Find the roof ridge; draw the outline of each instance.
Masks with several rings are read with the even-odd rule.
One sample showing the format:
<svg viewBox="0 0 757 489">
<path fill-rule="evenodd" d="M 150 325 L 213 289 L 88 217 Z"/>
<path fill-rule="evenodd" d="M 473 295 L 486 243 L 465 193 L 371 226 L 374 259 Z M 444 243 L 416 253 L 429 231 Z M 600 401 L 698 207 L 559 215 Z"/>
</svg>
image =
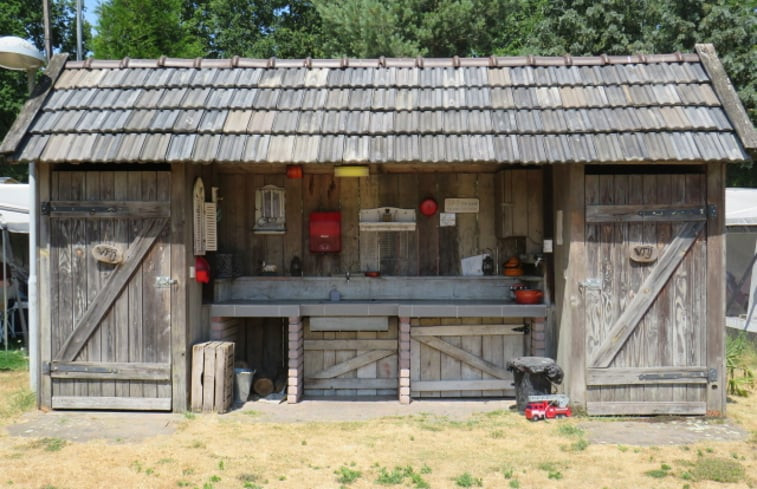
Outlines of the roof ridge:
<svg viewBox="0 0 757 489">
<path fill-rule="evenodd" d="M 91 58 L 80 61 L 68 61 L 65 69 L 71 69 L 166 68 L 302 68 L 310 69 L 327 68 L 446 68 L 469 67 L 513 67 L 536 66 L 586 66 L 616 64 L 643 64 L 666 63 L 699 62 L 701 57 L 696 53 L 685 53 L 677 52 L 668 54 L 603 55 L 597 56 L 572 56 L 568 54 L 561 56 L 509 56 L 426 58 L 422 57 L 408 58 L 372 58 L 366 59 L 354 58 L 318 59 L 309 58 L 299 59 L 279 59 L 274 57 L 265 59 L 247 58 L 237 56 L 223 59 L 197 58 L 173 58 L 162 56 L 156 59 L 135 59 L 127 57 L 119 60 L 103 60 Z"/>
</svg>

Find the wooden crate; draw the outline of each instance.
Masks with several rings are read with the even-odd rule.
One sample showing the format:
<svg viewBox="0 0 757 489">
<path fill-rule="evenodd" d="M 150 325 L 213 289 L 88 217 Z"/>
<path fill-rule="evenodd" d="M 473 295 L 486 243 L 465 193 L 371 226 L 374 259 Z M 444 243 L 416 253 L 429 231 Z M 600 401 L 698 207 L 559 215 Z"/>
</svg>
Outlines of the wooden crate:
<svg viewBox="0 0 757 489">
<path fill-rule="evenodd" d="M 233 394 L 234 354 L 234 342 L 211 341 L 197 344 L 193 346 L 191 396 L 191 407 L 194 412 L 206 412 L 215 411 L 221 413 L 226 412 L 232 404 Z"/>
</svg>

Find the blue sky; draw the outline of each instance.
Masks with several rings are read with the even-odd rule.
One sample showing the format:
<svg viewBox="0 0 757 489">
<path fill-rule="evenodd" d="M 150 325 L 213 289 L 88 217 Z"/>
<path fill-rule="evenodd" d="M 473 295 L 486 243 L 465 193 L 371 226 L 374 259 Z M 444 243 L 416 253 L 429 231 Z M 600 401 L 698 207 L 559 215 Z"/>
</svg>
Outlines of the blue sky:
<svg viewBox="0 0 757 489">
<path fill-rule="evenodd" d="M 100 0 L 83 0 L 84 8 L 84 15 L 87 21 L 91 24 L 93 28 L 93 33 L 96 25 L 96 17 L 95 13 L 97 5 L 100 3 Z"/>
</svg>

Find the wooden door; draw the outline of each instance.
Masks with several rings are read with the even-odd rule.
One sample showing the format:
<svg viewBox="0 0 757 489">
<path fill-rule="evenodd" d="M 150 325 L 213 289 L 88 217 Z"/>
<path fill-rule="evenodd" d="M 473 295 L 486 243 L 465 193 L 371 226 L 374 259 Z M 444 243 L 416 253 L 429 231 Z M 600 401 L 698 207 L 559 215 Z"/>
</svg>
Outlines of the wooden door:
<svg viewBox="0 0 757 489">
<path fill-rule="evenodd" d="M 524 336 L 526 319 L 508 318 L 505 323 L 501 318 L 425 318 L 413 320 L 411 328 L 411 396 L 415 398 L 432 397 L 496 397 L 511 396 L 515 395 L 513 374 L 506 369 L 506 361 L 524 355 Z"/>
<path fill-rule="evenodd" d="M 49 215 L 50 257 L 50 337 L 43 340 L 50 342 L 51 357 L 44 365 L 43 373 L 51 377 L 51 404 L 53 408 L 76 409 L 170 410 L 172 397 L 170 360 L 172 272 L 170 258 L 170 172 L 162 171 L 53 171 L 51 181 L 51 202 L 43 204 L 42 213 Z M 93 250 L 103 245 L 111 251 L 112 264 L 96 259 Z"/>
<path fill-rule="evenodd" d="M 669 174 L 587 174 L 585 178 L 587 276 L 580 286 L 585 304 L 587 379 L 587 410 L 589 414 L 705 414 L 707 384 L 712 375 L 707 368 L 706 346 L 707 262 L 706 220 L 709 211 L 706 205 L 706 175 L 699 173 L 674 173 Z"/>
</svg>

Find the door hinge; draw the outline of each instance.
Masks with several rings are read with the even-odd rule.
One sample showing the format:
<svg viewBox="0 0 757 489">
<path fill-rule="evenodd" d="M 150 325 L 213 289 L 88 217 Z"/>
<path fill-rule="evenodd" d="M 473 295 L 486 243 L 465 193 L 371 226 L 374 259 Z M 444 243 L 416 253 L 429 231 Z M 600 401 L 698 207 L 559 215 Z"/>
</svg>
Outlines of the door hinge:
<svg viewBox="0 0 757 489">
<path fill-rule="evenodd" d="M 707 207 L 707 211 L 708 215 L 710 218 L 714 218 L 718 216 L 718 208 L 717 204 L 709 204 Z"/>
<path fill-rule="evenodd" d="M 692 208 L 677 208 L 655 209 L 647 209 L 638 211 L 638 215 L 642 217 L 690 217 L 705 216 L 705 208 L 701 207 L 694 207 Z"/>
<path fill-rule="evenodd" d="M 512 332 L 513 331 L 518 332 L 521 332 L 525 334 L 529 334 L 530 332 L 530 327 L 528 324 L 524 324 L 524 325 L 519 327 L 513 328 Z"/>
<path fill-rule="evenodd" d="M 49 201 L 45 202 L 42 202 L 40 206 L 40 213 L 41 215 L 50 216 L 51 206 Z"/>
<path fill-rule="evenodd" d="M 49 375 L 51 372 L 51 363 L 49 362 L 42 362 L 41 367 L 41 373 L 44 375 Z"/>
<path fill-rule="evenodd" d="M 715 368 L 710 368 L 708 371 L 708 376 L 707 378 L 708 382 L 713 383 L 718 381 L 718 370 Z"/>
</svg>

